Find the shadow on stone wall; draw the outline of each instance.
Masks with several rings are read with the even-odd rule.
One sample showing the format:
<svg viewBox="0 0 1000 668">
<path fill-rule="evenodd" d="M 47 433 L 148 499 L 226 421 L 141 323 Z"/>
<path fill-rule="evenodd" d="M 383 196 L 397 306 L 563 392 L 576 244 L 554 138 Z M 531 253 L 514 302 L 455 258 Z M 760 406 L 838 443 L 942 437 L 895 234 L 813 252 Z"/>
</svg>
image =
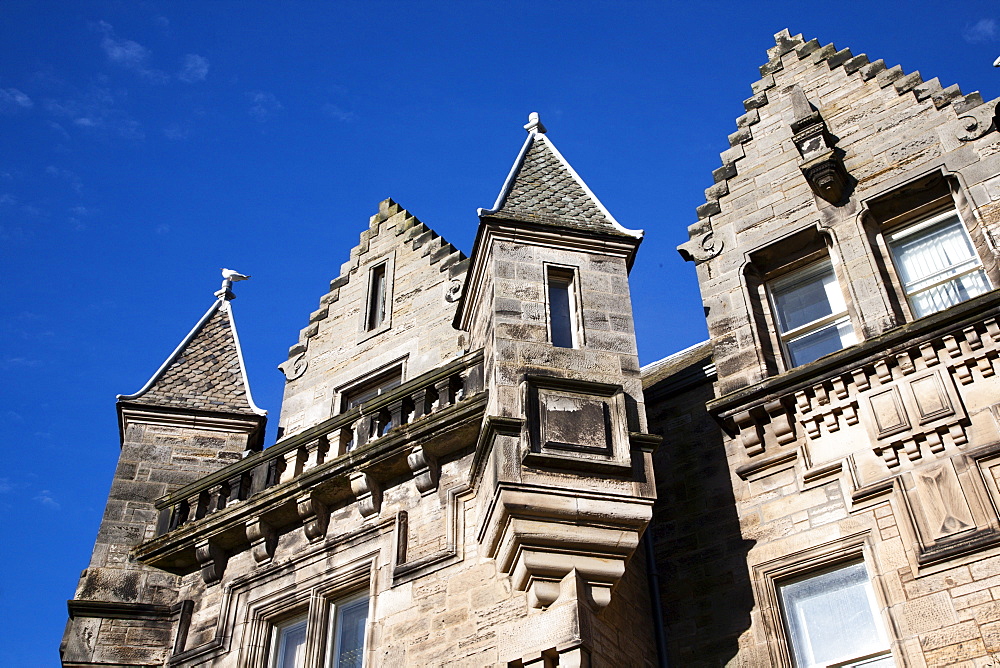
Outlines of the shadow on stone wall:
<svg viewBox="0 0 1000 668">
<path fill-rule="evenodd" d="M 705 403 L 713 397 L 712 384 L 703 371 L 710 358 L 704 353 L 697 359 L 680 360 L 670 369 L 662 369 L 646 382 L 644 391 L 650 431 L 665 437 L 654 458 L 658 498 L 654 508 L 654 519 L 648 531 L 653 543 L 659 571 L 661 600 L 670 668 L 691 668 L 746 664 L 736 658 L 739 652 L 739 636 L 749 629 L 754 602 L 746 557 L 754 541 L 742 539 L 722 432 L 718 424 L 706 413 Z"/>
</svg>

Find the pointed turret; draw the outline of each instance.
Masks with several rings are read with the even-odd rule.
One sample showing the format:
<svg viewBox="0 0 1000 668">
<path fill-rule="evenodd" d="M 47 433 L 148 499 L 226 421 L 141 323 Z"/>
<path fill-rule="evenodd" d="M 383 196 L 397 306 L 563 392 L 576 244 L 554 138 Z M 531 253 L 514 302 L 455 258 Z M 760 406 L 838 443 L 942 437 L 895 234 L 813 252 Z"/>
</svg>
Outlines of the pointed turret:
<svg viewBox="0 0 1000 668">
<path fill-rule="evenodd" d="M 232 293 L 227 285 L 216 293 L 217 298 L 195 326 L 143 387 L 135 394 L 118 396 L 119 401 L 156 406 L 260 415 L 266 415 L 266 411 L 255 406 L 250 391 L 231 305 Z"/>
<path fill-rule="evenodd" d="M 484 552 L 541 613 L 526 618 L 524 630 L 509 633 L 517 639 L 500 660 L 536 665 L 551 659 L 548 647 L 573 647 L 589 656 L 601 634 L 609 633 L 598 613 L 609 610 L 604 619 L 614 619 L 630 601 L 614 592 L 623 579 L 642 576 L 636 568 L 626 575 L 627 566 L 649 517 L 654 494 L 650 452 L 656 441 L 647 432 L 627 275 L 643 233 L 622 228 L 547 138 L 536 113 L 525 127 L 529 134 L 492 210 L 480 211 L 480 226 L 455 324 L 467 333 L 472 349 L 482 348 L 488 396 L 486 427 L 479 443 L 494 481 L 493 497 L 480 531 Z M 594 662 L 637 666 L 646 661 L 641 649 L 629 661 Z M 545 644 L 536 644 L 527 628 L 545 626 Z M 558 664 L 581 660 L 569 650 L 559 649 Z"/>
<path fill-rule="evenodd" d="M 158 515 L 156 500 L 178 488 L 241 459 L 244 453 L 261 448 L 267 413 L 253 404 L 231 310 L 231 282 L 246 277 L 225 270 L 223 284 L 210 308 L 145 385 L 133 395 L 119 395 L 117 404 L 121 438 L 121 452 L 89 567 L 83 571 L 74 600 L 69 601 L 70 618 L 61 649 L 63 665 L 163 665 L 170 654 L 166 641 L 151 646 L 145 638 L 174 638 L 179 620 L 189 608 L 177 601 L 176 577 L 130 560 L 129 553 L 134 546 L 154 535 Z M 120 632 L 109 620 L 133 619 L 128 636 Z M 205 510 L 196 499 L 191 511 L 198 518 Z"/>
<path fill-rule="evenodd" d="M 643 232 L 629 230 L 620 225 L 556 148 L 546 134 L 546 128 L 540 121 L 537 113 L 532 112 L 525 127 L 529 134 L 491 210 L 480 210 L 480 216 L 491 216 L 518 221 L 532 222 L 641 237 Z"/>
</svg>

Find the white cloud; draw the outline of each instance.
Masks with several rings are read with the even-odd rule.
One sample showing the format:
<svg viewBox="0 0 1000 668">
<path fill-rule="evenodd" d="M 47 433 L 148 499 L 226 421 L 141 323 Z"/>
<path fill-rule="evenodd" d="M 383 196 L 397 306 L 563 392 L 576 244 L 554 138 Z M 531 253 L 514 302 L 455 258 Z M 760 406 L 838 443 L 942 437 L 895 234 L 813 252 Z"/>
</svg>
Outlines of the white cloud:
<svg viewBox="0 0 1000 668">
<path fill-rule="evenodd" d="M 963 38 L 970 43 L 980 43 L 996 40 L 998 32 L 997 23 L 993 18 L 985 18 L 980 20 L 971 26 L 967 26 L 963 32 Z"/>
<path fill-rule="evenodd" d="M 168 78 L 166 74 L 146 66 L 151 54 L 149 49 L 135 41 L 118 37 L 110 24 L 100 20 L 96 25 L 96 29 L 103 34 L 101 42 L 101 47 L 110 62 L 126 69 L 133 71 L 147 79 L 159 83 L 165 82 Z"/>
<path fill-rule="evenodd" d="M 283 107 L 272 93 L 261 91 L 252 91 L 246 94 L 252 104 L 249 110 L 249 114 L 258 122 L 263 122 L 269 119 L 271 115 L 281 110 Z"/>
<path fill-rule="evenodd" d="M 189 129 L 177 123 L 172 123 L 163 128 L 163 133 L 166 138 L 170 140 L 177 141 L 187 139 L 190 133 Z"/>
<path fill-rule="evenodd" d="M 45 100 L 45 109 L 54 116 L 66 118 L 72 126 L 93 132 L 105 132 L 117 135 L 125 139 L 142 140 L 145 136 L 141 124 L 130 117 L 127 112 L 118 107 L 115 95 L 107 88 L 93 87 L 84 94 L 74 98 L 63 100 Z"/>
<path fill-rule="evenodd" d="M 343 122 L 350 122 L 356 120 L 357 116 L 354 112 L 345 110 L 335 104 L 328 103 L 323 105 L 322 110 L 328 116 L 336 120 Z"/>
<path fill-rule="evenodd" d="M 7 112 L 14 112 L 23 109 L 29 109 L 33 107 L 33 101 L 23 92 L 15 88 L 7 88 L 5 89 L 0 89 L 0 111 Z"/>
<path fill-rule="evenodd" d="M 187 54 L 182 63 L 181 70 L 177 76 L 182 81 L 188 83 L 200 82 L 205 80 L 209 69 L 209 61 L 205 58 L 196 54 Z"/>
<path fill-rule="evenodd" d="M 61 508 L 60 504 L 56 501 L 49 490 L 41 490 L 33 499 L 42 505 L 55 510 L 60 510 Z"/>
</svg>

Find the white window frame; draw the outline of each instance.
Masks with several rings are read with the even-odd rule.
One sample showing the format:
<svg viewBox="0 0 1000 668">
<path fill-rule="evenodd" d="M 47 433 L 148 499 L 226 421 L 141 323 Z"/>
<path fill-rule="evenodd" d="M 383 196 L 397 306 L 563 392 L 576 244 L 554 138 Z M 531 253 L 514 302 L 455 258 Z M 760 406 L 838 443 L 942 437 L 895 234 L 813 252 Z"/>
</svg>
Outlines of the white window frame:
<svg viewBox="0 0 1000 668">
<path fill-rule="evenodd" d="M 959 212 L 954 207 L 948 210 L 884 233 L 885 239 L 897 277 L 899 285 L 912 316 L 918 318 L 940 311 L 977 296 L 973 295 L 919 314 L 914 298 L 964 277 L 978 273 L 986 286 L 986 291 L 991 290 L 993 286 L 985 270 L 977 249 Z M 910 282 L 910 285 L 923 282 L 937 275 L 939 279 L 917 289 L 913 289 L 905 283 L 897 250 L 901 244 L 922 234 L 926 235 L 938 226 L 944 228 L 943 224 L 953 218 L 972 251 L 971 257 L 942 269 Z M 955 273 L 949 273 L 957 269 L 961 270 Z"/>
<path fill-rule="evenodd" d="M 304 612 L 273 625 L 271 636 L 271 649 L 268 664 L 269 668 L 301 668 L 305 665 L 308 639 L 308 613 Z M 301 664 L 289 666 L 281 662 L 289 635 L 289 631 L 298 627 L 302 627 L 304 631 L 301 649 Z"/>
<path fill-rule="evenodd" d="M 878 603 L 867 566 L 861 558 L 839 563 L 818 571 L 809 572 L 796 577 L 777 582 L 778 599 L 781 603 L 781 616 L 789 642 L 789 648 L 793 663 L 798 668 L 859 668 L 875 661 L 883 661 L 887 658 L 892 660 L 889 638 L 881 621 Z M 865 574 L 864 587 L 865 596 L 877 641 L 880 647 L 865 648 L 861 654 L 854 655 L 846 653 L 835 658 L 833 662 L 819 662 L 799 663 L 796 651 L 796 635 L 793 631 L 790 617 L 793 611 L 787 609 L 783 592 L 786 587 L 803 582 L 858 565 L 862 567 Z M 799 624 L 805 631 L 809 628 L 805 620 L 800 619 Z M 808 638 L 801 638 L 804 645 L 808 646 Z M 830 589 L 830 594 L 837 590 Z"/>
<path fill-rule="evenodd" d="M 831 258 L 826 257 L 767 282 L 767 291 L 775 329 L 779 339 L 784 359 L 788 369 L 803 365 L 815 360 L 798 362 L 793 359 L 793 351 L 789 346 L 825 329 L 835 328 L 839 330 L 846 324 L 850 333 L 841 336 L 841 350 L 857 343 L 857 337 L 851 321 L 843 291 L 840 286 Z M 832 274 L 837 289 L 831 292 L 837 303 L 829 302 L 832 313 L 784 332 L 782 323 L 783 318 L 777 296 L 787 287 L 799 285 L 827 274 Z M 828 290 L 827 297 L 832 294 Z"/>
<path fill-rule="evenodd" d="M 367 632 L 370 603 L 370 594 L 366 591 L 329 602 L 329 627 L 327 631 L 327 645 L 324 665 L 328 668 L 346 668 L 339 663 L 342 640 L 342 630 L 340 626 L 342 619 L 340 612 L 346 607 L 363 602 L 366 608 L 365 615 L 365 637 L 362 643 L 362 659 L 361 666 L 365 666 L 364 654 L 367 643 Z"/>
</svg>

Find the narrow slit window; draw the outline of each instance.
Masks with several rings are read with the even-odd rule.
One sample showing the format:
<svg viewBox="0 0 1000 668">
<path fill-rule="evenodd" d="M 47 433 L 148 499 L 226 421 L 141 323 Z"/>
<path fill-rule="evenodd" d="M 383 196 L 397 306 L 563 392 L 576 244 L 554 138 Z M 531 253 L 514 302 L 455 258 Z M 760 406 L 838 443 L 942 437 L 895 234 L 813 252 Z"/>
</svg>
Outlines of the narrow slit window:
<svg viewBox="0 0 1000 668">
<path fill-rule="evenodd" d="M 383 263 L 371 268 L 367 322 L 366 329 L 370 331 L 379 327 L 385 321 L 386 291 L 386 264 Z"/>
<path fill-rule="evenodd" d="M 568 269 L 548 268 L 548 300 L 551 344 L 556 347 L 573 348 L 578 346 L 578 323 L 576 303 L 574 272 Z"/>
</svg>

